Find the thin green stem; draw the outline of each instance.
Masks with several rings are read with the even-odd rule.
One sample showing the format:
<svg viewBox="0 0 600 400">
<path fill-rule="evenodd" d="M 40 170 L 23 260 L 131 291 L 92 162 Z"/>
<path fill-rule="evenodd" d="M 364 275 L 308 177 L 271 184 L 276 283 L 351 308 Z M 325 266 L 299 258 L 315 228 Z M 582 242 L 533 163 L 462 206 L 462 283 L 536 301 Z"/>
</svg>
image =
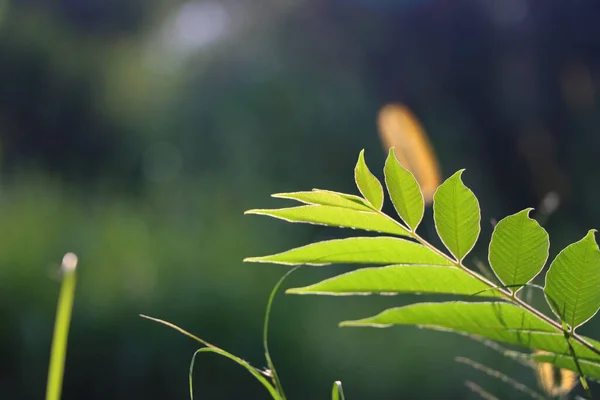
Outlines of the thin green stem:
<svg viewBox="0 0 600 400">
<path fill-rule="evenodd" d="M 577 357 L 574 349 L 570 341 L 570 335 L 568 331 L 566 326 L 563 326 L 563 332 L 568 345 L 569 351 L 574 361 L 579 377 L 580 382 L 589 400 L 592 400 L 592 395 L 591 390 L 586 380 Z"/>
<path fill-rule="evenodd" d="M 76 285 L 76 275 L 77 257 L 72 253 L 68 253 L 63 257 L 62 268 L 62 282 L 60 290 L 54 329 L 49 367 L 46 395 L 46 400 L 59 400 L 61 395 L 68 338 Z"/>
<path fill-rule="evenodd" d="M 286 399 L 281 383 L 272 360 L 268 346 L 268 330 L 271 307 L 275 296 L 279 288 L 285 279 L 292 273 L 297 270 L 300 266 L 290 269 L 284 276 L 282 276 L 272 290 L 267 305 L 265 315 L 263 331 L 263 343 L 267 365 L 272 375 L 272 381 L 278 393 L 282 400 Z"/>
</svg>

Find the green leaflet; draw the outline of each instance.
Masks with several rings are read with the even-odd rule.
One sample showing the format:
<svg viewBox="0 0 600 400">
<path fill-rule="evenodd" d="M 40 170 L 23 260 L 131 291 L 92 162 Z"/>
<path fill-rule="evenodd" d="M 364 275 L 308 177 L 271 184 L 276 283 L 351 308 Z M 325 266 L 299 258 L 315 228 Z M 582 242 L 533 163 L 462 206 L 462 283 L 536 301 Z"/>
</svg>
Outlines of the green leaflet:
<svg viewBox="0 0 600 400">
<path fill-rule="evenodd" d="M 534 220 L 529 217 L 532 207 L 522 211 L 502 219 L 495 227 L 489 247 L 489 262 L 496 275 L 504 285 L 509 286 L 508 290 L 516 292 L 524 285 L 530 282 L 536 275 L 540 273 L 548 257 L 549 245 L 548 233 Z"/>
<path fill-rule="evenodd" d="M 391 219 L 383 215 L 372 210 L 366 211 L 330 206 L 314 205 L 306 205 L 302 206 L 279 209 L 257 209 L 246 211 L 245 214 L 253 214 L 269 216 L 285 220 L 289 222 L 306 223 L 310 223 L 330 226 L 352 228 L 391 234 L 401 236 L 410 236 L 410 233 L 403 226 Z"/>
<path fill-rule="evenodd" d="M 559 253 L 552 263 L 547 273 L 544 291 L 546 298 L 554 313 L 573 329 L 578 327 L 594 316 L 600 307 L 600 253 L 594 237 L 595 230 L 590 230 L 583 239 L 568 246 Z"/>
<path fill-rule="evenodd" d="M 427 265 L 393 265 L 384 267 L 363 268 L 336 276 L 306 287 L 288 289 L 285 293 L 296 294 L 347 295 L 389 294 L 406 293 L 428 293 L 494 297 L 499 295 L 496 291 L 490 290 L 488 286 L 458 268 Z"/>
<path fill-rule="evenodd" d="M 571 356 L 555 354 L 531 354 L 526 357 L 538 362 L 546 362 L 554 365 L 557 367 L 567 369 L 578 372 L 577 367 L 574 360 Z M 596 380 L 600 380 L 600 361 L 592 361 L 584 359 L 577 359 L 578 362 L 586 378 L 591 378 Z"/>
<path fill-rule="evenodd" d="M 267 256 L 246 258 L 244 262 L 262 262 L 293 265 L 325 265 L 335 263 L 380 264 L 409 264 L 442 265 L 448 266 L 453 265 L 450 261 L 426 247 L 414 242 L 398 238 L 386 237 L 353 237 L 355 238 L 339 239 L 319 242 L 300 247 L 281 253 Z"/>
<path fill-rule="evenodd" d="M 296 200 L 306 204 L 321 205 L 340 207 L 363 211 L 372 211 L 372 207 L 362 198 L 358 196 L 330 191 L 324 190 L 314 189 L 311 191 L 307 191 L 273 194 L 272 197 L 279 198 Z"/>
<path fill-rule="evenodd" d="M 371 172 L 365 163 L 364 154 L 364 150 L 361 150 L 355 169 L 355 178 L 356 184 L 359 190 L 364 197 L 375 209 L 380 210 L 382 209 L 384 198 L 383 187 L 379 181 Z"/>
<path fill-rule="evenodd" d="M 505 302 L 482 302 L 474 303 L 458 301 L 456 302 L 430 303 L 420 303 L 403 307 L 389 309 L 373 317 L 352 321 L 343 321 L 340 326 L 362 326 L 385 327 L 396 325 L 416 325 L 431 329 L 446 330 L 478 335 L 492 340 L 560 354 L 569 355 L 568 345 L 561 331 L 522 308 Z M 571 341 L 577 356 L 600 362 L 600 356 L 577 342 Z M 594 343 L 591 339 L 587 340 Z"/>
<path fill-rule="evenodd" d="M 417 181 L 410 171 L 406 170 L 398 161 L 395 156 L 393 148 L 390 148 L 384 169 L 385 181 L 392 202 L 398 214 L 407 225 L 415 232 L 423 217 L 424 211 L 424 199 Z"/>
<path fill-rule="evenodd" d="M 480 210 L 478 201 L 473 192 L 464 185 L 460 177 L 464 169 L 457 172 L 440 185 L 434 195 L 434 203 L 433 205 L 435 226 L 439 236 L 444 244 L 460 263 L 475 245 L 480 232 Z"/>
</svg>

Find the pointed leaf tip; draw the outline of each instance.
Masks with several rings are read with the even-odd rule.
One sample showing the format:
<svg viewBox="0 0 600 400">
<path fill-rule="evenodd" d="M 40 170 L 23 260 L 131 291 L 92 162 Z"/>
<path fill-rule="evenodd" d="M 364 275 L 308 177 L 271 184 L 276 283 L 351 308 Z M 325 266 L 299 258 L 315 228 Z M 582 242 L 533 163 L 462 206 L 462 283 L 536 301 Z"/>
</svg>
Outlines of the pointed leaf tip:
<svg viewBox="0 0 600 400">
<path fill-rule="evenodd" d="M 535 220 L 531 219 L 529 215 L 533 208 L 527 208 L 519 212 L 509 216 L 498 222 L 494 229 L 489 247 L 489 262 L 494 272 L 501 282 L 512 291 L 517 292 L 524 285 L 528 283 L 540 273 L 547 260 L 549 252 L 549 235 L 542 226 Z"/>
<path fill-rule="evenodd" d="M 249 210 L 252 214 L 263 215 L 279 219 L 293 223 L 305 223 L 345 228 L 359 229 L 384 233 L 400 236 L 410 236 L 409 231 L 403 226 L 381 214 L 369 209 L 365 211 L 341 207 L 321 205 L 303 205 L 301 206 L 277 209 L 261 209 Z"/>
<path fill-rule="evenodd" d="M 474 194 L 462 181 L 461 176 L 465 169 L 461 169 L 454 174 L 439 186 L 434 195 L 434 202 L 433 206 L 435 226 L 439 236 L 443 243 L 459 262 L 471 251 L 475 244 L 480 233 L 480 222 L 481 218 L 479 204 L 478 200 Z"/>
<path fill-rule="evenodd" d="M 300 202 L 305 204 L 331 206 L 367 211 L 372 211 L 372 208 L 366 200 L 358 196 L 326 190 L 318 189 L 312 189 L 311 191 L 307 191 L 273 194 L 272 197 L 299 201 Z"/>
<path fill-rule="evenodd" d="M 286 293 L 307 295 L 331 295 L 336 296 L 382 294 L 417 293 L 461 295 L 483 297 L 499 297 L 500 293 L 490 288 L 461 269 L 447 266 L 421 265 L 391 265 L 383 267 L 377 267 L 363 268 L 339 275 L 308 286 L 288 289 Z"/>
<path fill-rule="evenodd" d="M 426 328 L 447 331 L 453 331 L 477 335 L 491 340 L 559 354 L 569 354 L 564 335 L 551 324 L 522 308 L 506 302 L 473 302 L 456 301 L 452 302 L 418 303 L 396 308 L 388 309 L 375 316 L 358 320 L 341 322 L 340 326 L 353 326 L 388 327 L 396 325 L 414 325 Z M 598 354 L 578 342 L 572 341 L 574 353 L 583 359 L 600 360 Z M 597 346 L 598 342 L 585 338 L 592 346 Z"/>
<path fill-rule="evenodd" d="M 375 209 L 380 210 L 383 206 L 384 197 L 383 194 L 383 187 L 377 178 L 370 171 L 365 161 L 364 154 L 364 149 L 359 153 L 359 157 L 355 169 L 355 178 L 356 184 L 360 192 L 364 197 Z"/>
<path fill-rule="evenodd" d="M 546 283 L 544 291 L 548 303 L 556 315 L 573 329 L 585 323 L 595 315 L 600 307 L 600 265 L 600 252 L 595 239 L 595 229 L 590 229 L 582 240 L 568 246 L 559 253 L 551 264 L 546 276 Z"/>
<path fill-rule="evenodd" d="M 392 202 L 398 214 L 406 224 L 410 227 L 414 232 L 423 218 L 424 210 L 424 198 L 418 183 L 416 179 L 412 173 L 401 165 L 395 156 L 394 149 L 390 148 L 384 167 L 384 171 L 385 183 Z"/>
<path fill-rule="evenodd" d="M 448 260 L 418 243 L 398 238 L 383 236 L 381 237 L 354 237 L 343 239 L 336 239 L 314 243 L 276 254 L 260 257 L 252 257 L 244 260 L 250 262 L 259 262 L 289 265 L 312 265 L 316 266 L 345 263 L 364 264 L 406 264 L 439 265 L 447 266 L 452 265 Z"/>
</svg>

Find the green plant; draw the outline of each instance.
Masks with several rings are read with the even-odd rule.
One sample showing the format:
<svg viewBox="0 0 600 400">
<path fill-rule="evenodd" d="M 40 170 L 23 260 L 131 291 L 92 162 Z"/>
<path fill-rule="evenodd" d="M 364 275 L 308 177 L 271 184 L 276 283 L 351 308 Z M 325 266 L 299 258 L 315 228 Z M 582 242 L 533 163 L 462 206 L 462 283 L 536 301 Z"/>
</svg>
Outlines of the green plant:
<svg viewBox="0 0 600 400">
<path fill-rule="evenodd" d="M 76 283 L 76 275 L 77 257 L 72 253 L 67 253 L 63 258 L 61 271 L 62 273 L 62 281 L 57 308 L 50 360 L 46 394 L 46 400 L 59 400 L 61 396 L 64 368 L 68 339 L 69 328 L 71 319 Z"/>
<path fill-rule="evenodd" d="M 286 397 L 274 364 L 272 360 L 268 346 L 268 334 L 269 318 L 273 301 L 276 293 L 283 282 L 288 276 L 299 267 L 296 267 L 287 272 L 277 283 L 272 290 L 267 305 L 265 315 L 263 333 L 263 344 L 267 369 L 262 370 L 253 366 L 246 361 L 202 339 L 173 324 L 163 320 L 143 315 L 141 317 L 157 322 L 172 328 L 200 343 L 204 346 L 195 352 L 192 358 L 189 371 L 189 382 L 190 398 L 193 400 L 194 394 L 192 377 L 196 356 L 200 353 L 206 352 L 219 354 L 235 362 L 246 369 L 250 374 L 266 388 L 270 395 L 275 400 L 285 400 Z M 341 382 L 337 381 L 333 383 L 332 394 L 332 400 L 345 400 Z"/>
<path fill-rule="evenodd" d="M 465 266 L 465 260 L 479 238 L 481 214 L 477 197 L 463 183 L 461 177 L 464 170 L 458 171 L 439 186 L 434 196 L 433 209 L 435 229 L 448 252 L 440 250 L 422 238 L 417 232 L 424 215 L 424 199 L 415 177 L 399 163 L 391 148 L 384 167 L 385 182 L 391 201 L 402 222 L 398 221 L 382 212 L 384 197 L 383 186 L 367 167 L 362 150 L 355 168 L 355 180 L 361 196 L 316 189 L 309 191 L 274 194 L 273 197 L 299 201 L 304 205 L 278 209 L 253 209 L 245 213 L 270 216 L 290 222 L 316 224 L 378 232 L 382 236 L 356 237 L 318 242 L 272 255 L 244 259 L 248 262 L 319 266 L 344 263 L 380 265 L 362 268 L 327 279 L 309 286 L 289 289 L 285 293 L 309 295 L 350 295 L 412 293 L 444 294 L 468 296 L 467 300 L 418 303 L 403 307 L 388 309 L 375 316 L 339 323 L 343 327 L 388 327 L 396 325 L 414 325 L 428 328 L 462 333 L 535 350 L 531 353 L 510 352 L 511 355 L 577 372 L 589 398 L 590 391 L 585 378 L 600 379 L 600 342 L 579 334 L 576 330 L 596 314 L 600 306 L 600 252 L 594 236 L 595 230 L 588 231 L 584 238 L 562 250 L 551 263 L 543 287 L 530 283 L 543 269 L 549 255 L 549 238 L 545 229 L 528 216 L 532 209 L 528 208 L 503 219 L 495 226 L 489 246 L 489 264 L 494 274 L 489 278 Z M 554 315 L 547 315 L 523 299 L 521 293 L 525 287 L 541 290 Z"/>
<path fill-rule="evenodd" d="M 296 223 L 306 223 L 379 232 L 382 236 L 362 236 L 318 242 L 272 255 L 248 258 L 243 261 L 283 264 L 320 266 L 347 263 L 380 265 L 347 272 L 308 286 L 288 289 L 285 293 L 342 296 L 349 295 L 419 293 L 466 296 L 467 300 L 419 303 L 386 310 L 375 316 L 339 323 L 343 327 L 388 327 L 398 325 L 413 325 L 438 330 L 456 332 L 481 342 L 508 357 L 530 366 L 555 366 L 563 372 L 575 371 L 589 398 L 592 394 L 585 378 L 600 379 L 600 342 L 578 334 L 575 330 L 595 315 L 600 307 L 600 252 L 592 229 L 579 241 L 563 249 L 550 264 L 544 288 L 531 282 L 543 270 L 549 255 L 549 235 L 530 215 L 531 207 L 509 216 L 498 222 L 491 237 L 488 260 L 492 273 L 480 264 L 481 274 L 464 264 L 480 235 L 480 210 L 477 198 L 461 181 L 462 170 L 458 171 L 439 186 L 433 197 L 433 215 L 436 230 L 448 253 L 437 248 L 416 233 L 424 215 L 425 203 L 418 183 L 414 176 L 398 162 L 391 148 L 384 167 L 385 182 L 391 201 L 402 221 L 396 220 L 382 212 L 384 197 L 383 186 L 367 167 L 362 150 L 355 168 L 355 181 L 362 196 L 317 189 L 310 191 L 274 194 L 273 197 L 300 201 L 302 205 L 288 208 L 248 210 L 246 214 L 264 215 Z M 267 336 L 270 309 L 276 292 L 293 268 L 279 281 L 271 293 L 266 310 L 263 341 L 268 369 L 262 370 L 168 322 L 150 317 L 144 317 L 169 326 L 196 340 L 205 346 L 194 354 L 190 368 L 190 395 L 193 399 L 192 372 L 196 355 L 201 352 L 213 352 L 227 357 L 241 365 L 266 387 L 273 399 L 284 400 L 285 396 L 268 349 Z M 534 398 L 544 398 L 528 387 L 500 372 L 460 356 L 457 360 L 505 382 Z M 522 298 L 524 288 L 541 290 L 554 315 L 550 317 Z M 573 386 L 569 380 L 561 387 L 546 381 L 544 388 L 552 396 L 570 391 Z M 484 398 L 494 398 L 476 383 L 467 380 L 466 385 Z M 495 342 L 501 342 L 534 350 L 530 353 L 508 350 Z M 344 399 L 340 382 L 334 382 L 332 400 Z"/>
</svg>

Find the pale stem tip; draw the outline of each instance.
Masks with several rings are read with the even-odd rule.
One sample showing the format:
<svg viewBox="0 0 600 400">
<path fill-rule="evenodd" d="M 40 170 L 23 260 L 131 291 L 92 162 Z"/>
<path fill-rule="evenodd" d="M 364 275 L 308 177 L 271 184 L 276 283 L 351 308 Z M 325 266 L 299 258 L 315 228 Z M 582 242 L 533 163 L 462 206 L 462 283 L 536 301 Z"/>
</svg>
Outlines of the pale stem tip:
<svg viewBox="0 0 600 400">
<path fill-rule="evenodd" d="M 70 252 L 65 254 L 62 260 L 62 268 L 65 272 L 69 272 L 73 271 L 76 267 L 78 262 L 78 258 L 77 257 L 74 253 Z"/>
</svg>

